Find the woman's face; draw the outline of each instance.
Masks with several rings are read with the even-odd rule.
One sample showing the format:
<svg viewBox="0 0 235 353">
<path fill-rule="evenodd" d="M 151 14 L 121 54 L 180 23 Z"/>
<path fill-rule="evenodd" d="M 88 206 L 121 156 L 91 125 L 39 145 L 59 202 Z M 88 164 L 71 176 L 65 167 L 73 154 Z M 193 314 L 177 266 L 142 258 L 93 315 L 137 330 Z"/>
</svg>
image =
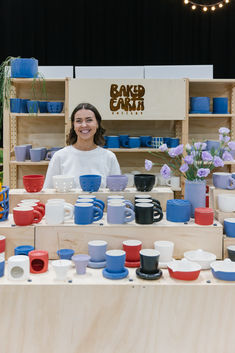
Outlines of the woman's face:
<svg viewBox="0 0 235 353">
<path fill-rule="evenodd" d="M 74 129 L 77 135 L 79 140 L 87 141 L 91 140 L 93 141 L 94 136 L 98 128 L 98 123 L 96 119 L 95 114 L 90 110 L 86 109 L 82 109 L 78 111 L 77 111 L 74 117 Z"/>
</svg>

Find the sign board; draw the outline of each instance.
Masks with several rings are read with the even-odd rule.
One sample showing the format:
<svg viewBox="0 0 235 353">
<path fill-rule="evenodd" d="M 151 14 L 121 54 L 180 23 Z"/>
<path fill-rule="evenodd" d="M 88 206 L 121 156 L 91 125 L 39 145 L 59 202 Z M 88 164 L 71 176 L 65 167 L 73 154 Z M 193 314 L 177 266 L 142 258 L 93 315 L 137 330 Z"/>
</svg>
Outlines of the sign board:
<svg viewBox="0 0 235 353">
<path fill-rule="evenodd" d="M 71 79 L 69 82 L 69 117 L 78 104 L 84 102 L 90 103 L 96 107 L 100 113 L 103 120 L 184 120 L 186 117 L 186 79 L 106 79 Z"/>
</svg>

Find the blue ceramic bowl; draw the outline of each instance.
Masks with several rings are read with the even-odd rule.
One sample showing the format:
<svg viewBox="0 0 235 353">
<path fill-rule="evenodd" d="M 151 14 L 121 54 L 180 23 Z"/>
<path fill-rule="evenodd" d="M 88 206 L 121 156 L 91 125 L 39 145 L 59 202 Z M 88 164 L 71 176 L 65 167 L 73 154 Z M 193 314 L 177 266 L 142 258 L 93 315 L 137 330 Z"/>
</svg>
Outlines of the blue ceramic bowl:
<svg viewBox="0 0 235 353">
<path fill-rule="evenodd" d="M 61 113 L 63 109 L 63 104 L 65 103 L 61 102 L 47 102 L 47 109 L 49 113 Z"/>
<path fill-rule="evenodd" d="M 38 102 L 39 106 L 40 113 L 47 113 L 48 112 L 47 105 L 48 102 L 44 101 L 40 101 Z"/>
<path fill-rule="evenodd" d="M 60 249 L 56 251 L 58 252 L 57 253 L 60 259 L 66 259 L 71 260 L 71 259 L 74 254 L 74 250 L 72 249 Z"/>
<path fill-rule="evenodd" d="M 80 184 L 83 191 L 90 192 L 96 192 L 98 191 L 101 184 L 101 176 L 99 175 L 83 175 L 79 177 L 80 181 Z"/>
<path fill-rule="evenodd" d="M 230 260 L 230 259 L 227 258 L 223 261 L 216 261 L 211 264 L 211 268 L 213 276 L 218 279 L 220 280 L 231 281 L 235 281 L 235 263 Z"/>
<path fill-rule="evenodd" d="M 33 250 L 34 250 L 34 247 L 30 245 L 21 245 L 23 246 L 19 246 L 14 249 L 14 254 L 17 255 L 24 255 L 28 256 L 28 253 Z"/>
</svg>

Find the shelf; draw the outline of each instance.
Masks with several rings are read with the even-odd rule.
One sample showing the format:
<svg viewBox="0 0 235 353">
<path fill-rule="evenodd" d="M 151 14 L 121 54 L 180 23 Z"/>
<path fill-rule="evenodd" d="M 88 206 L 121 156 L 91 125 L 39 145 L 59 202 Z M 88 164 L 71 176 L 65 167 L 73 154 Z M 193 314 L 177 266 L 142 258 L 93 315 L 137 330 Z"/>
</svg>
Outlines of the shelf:
<svg viewBox="0 0 235 353">
<path fill-rule="evenodd" d="M 191 118 L 193 117 L 198 118 L 202 118 L 213 117 L 218 118 L 231 117 L 235 117 L 235 114 L 205 114 L 201 113 L 203 114 L 190 114 L 188 115 L 190 119 Z"/>
<path fill-rule="evenodd" d="M 151 151 L 159 153 L 162 152 L 155 148 L 109 148 L 108 150 L 112 151 L 113 152 L 147 152 Z"/>
<path fill-rule="evenodd" d="M 27 118 L 36 117 L 65 117 L 65 113 L 10 113 L 10 116 L 13 117 L 29 117 Z"/>
<path fill-rule="evenodd" d="M 14 85 L 15 83 L 17 84 L 21 84 L 35 82 L 35 81 L 38 82 L 44 81 L 53 82 L 57 83 L 62 82 L 64 83 L 65 81 L 65 79 L 54 79 L 38 78 L 11 78 L 11 81 Z"/>
<path fill-rule="evenodd" d="M 11 162 L 10 160 L 10 165 L 22 165 L 26 166 L 41 165 L 48 165 L 49 163 L 49 161 L 45 161 L 35 162 L 30 161 L 20 162 L 12 160 Z"/>
</svg>

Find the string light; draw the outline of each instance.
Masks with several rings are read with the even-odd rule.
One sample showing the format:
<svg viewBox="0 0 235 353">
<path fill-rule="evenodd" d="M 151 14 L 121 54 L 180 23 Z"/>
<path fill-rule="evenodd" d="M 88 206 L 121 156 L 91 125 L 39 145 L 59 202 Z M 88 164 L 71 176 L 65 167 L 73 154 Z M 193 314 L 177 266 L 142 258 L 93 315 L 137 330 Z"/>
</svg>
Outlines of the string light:
<svg viewBox="0 0 235 353">
<path fill-rule="evenodd" d="M 218 0 L 208 4 L 206 0 L 205 1 L 199 0 L 184 0 L 184 4 L 187 5 L 191 5 L 191 9 L 194 10 L 196 10 L 198 6 L 203 12 L 208 12 L 208 10 L 210 10 L 214 12 L 217 8 L 223 8 L 223 6 L 230 3 L 230 0 Z"/>
</svg>

